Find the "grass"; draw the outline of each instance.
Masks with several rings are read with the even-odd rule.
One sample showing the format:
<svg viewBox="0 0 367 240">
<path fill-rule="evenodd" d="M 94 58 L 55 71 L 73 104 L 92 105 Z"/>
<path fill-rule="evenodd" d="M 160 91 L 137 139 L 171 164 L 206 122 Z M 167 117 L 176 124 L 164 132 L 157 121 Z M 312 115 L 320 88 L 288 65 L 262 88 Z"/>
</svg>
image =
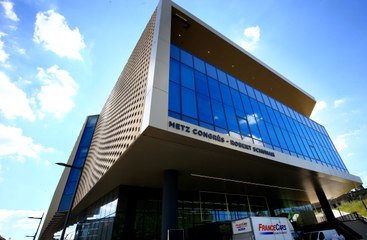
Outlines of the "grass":
<svg viewBox="0 0 367 240">
<path fill-rule="evenodd" d="M 363 200 L 362 198 L 363 202 L 359 200 L 349 201 L 351 202 L 346 201 L 342 201 L 340 206 L 337 208 L 341 211 L 351 213 L 355 212 L 359 214 L 360 215 L 367 217 L 367 208 L 366 210 L 367 202 L 367 198 L 366 196 Z M 365 203 L 366 207 L 365 205 L 364 207 L 363 201 Z"/>
</svg>

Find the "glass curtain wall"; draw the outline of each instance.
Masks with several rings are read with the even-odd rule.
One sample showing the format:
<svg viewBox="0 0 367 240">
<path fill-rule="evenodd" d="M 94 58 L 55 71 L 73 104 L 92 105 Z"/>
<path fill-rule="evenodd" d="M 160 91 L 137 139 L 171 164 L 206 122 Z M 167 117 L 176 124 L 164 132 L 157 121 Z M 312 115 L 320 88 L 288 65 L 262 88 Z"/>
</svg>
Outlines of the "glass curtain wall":
<svg viewBox="0 0 367 240">
<path fill-rule="evenodd" d="M 77 224 L 76 228 L 75 239 L 80 240 L 88 239 L 88 240 L 111 239 L 114 221 L 116 215 L 116 211 L 118 199 L 118 191 L 117 189 L 112 192 L 101 199 L 97 202 L 84 213 L 80 218 Z"/>
<path fill-rule="evenodd" d="M 169 84 L 169 116 L 178 119 L 230 136 L 306 160 L 347 172 L 347 170 L 324 127 L 249 85 L 205 61 L 174 45 L 171 45 Z"/>
</svg>

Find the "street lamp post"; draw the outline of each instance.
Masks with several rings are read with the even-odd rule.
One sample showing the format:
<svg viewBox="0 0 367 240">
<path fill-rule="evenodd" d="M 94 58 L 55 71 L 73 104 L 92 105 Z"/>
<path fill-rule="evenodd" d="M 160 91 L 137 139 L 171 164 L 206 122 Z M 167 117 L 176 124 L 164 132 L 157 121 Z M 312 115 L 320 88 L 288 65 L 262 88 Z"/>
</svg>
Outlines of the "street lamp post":
<svg viewBox="0 0 367 240">
<path fill-rule="evenodd" d="M 67 213 L 63 228 L 60 238 L 60 240 L 64 240 L 65 236 L 65 232 L 68 225 L 69 220 L 72 209 L 72 205 L 73 206 L 76 194 L 76 189 L 73 194 L 72 200 L 69 208 L 67 212 Z M 76 169 L 80 171 L 82 170 L 82 167 L 79 167 L 59 162 L 55 164 L 72 169 Z"/>
<path fill-rule="evenodd" d="M 360 194 L 359 197 L 366 210 L 367 210 L 367 207 L 363 200 L 362 196 Z"/>
<path fill-rule="evenodd" d="M 33 237 L 33 240 L 35 240 L 36 237 L 39 230 L 40 225 L 42 221 L 44 214 L 43 212 L 41 217 L 27 217 L 30 219 L 38 219 L 39 221 L 39 223 L 36 231 L 34 235 L 35 236 L 28 236 L 28 235 L 25 237 Z"/>
</svg>

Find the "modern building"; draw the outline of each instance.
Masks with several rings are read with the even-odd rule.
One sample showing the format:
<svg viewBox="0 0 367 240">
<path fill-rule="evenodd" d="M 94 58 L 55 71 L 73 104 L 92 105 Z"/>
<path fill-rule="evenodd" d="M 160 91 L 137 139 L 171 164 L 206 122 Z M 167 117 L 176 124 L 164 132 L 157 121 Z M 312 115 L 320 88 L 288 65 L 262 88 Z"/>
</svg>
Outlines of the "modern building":
<svg viewBox="0 0 367 240">
<path fill-rule="evenodd" d="M 229 221 L 255 215 L 268 216 L 288 216 L 297 227 L 312 224 L 316 221 L 311 204 L 319 201 L 329 222 L 335 221 L 327 200 L 338 196 L 362 184 L 360 178 L 349 173 L 324 127 L 308 118 L 316 104 L 314 98 L 281 75 L 181 7 L 168 0 L 161 0 L 140 38 L 100 114 L 88 117 L 68 162 L 74 168 L 66 168 L 56 189 L 40 235 L 40 239 L 51 239 L 60 234 L 65 222 L 67 226 L 65 237 L 73 236 L 77 239 L 165 239 L 178 239 L 183 236 L 187 239 L 230 239 Z"/>
</svg>

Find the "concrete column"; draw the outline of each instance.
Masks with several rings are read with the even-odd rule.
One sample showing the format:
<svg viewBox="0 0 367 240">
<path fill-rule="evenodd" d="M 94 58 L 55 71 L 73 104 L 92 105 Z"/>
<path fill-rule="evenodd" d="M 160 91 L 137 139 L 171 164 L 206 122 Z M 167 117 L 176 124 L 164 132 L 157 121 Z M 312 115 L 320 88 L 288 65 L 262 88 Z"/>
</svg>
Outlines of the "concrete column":
<svg viewBox="0 0 367 240">
<path fill-rule="evenodd" d="M 163 174 L 164 179 L 163 180 L 163 185 L 162 208 L 162 226 L 161 231 L 162 229 L 161 238 L 163 240 L 167 240 L 167 233 L 169 229 L 178 229 L 178 189 L 177 184 L 178 172 L 175 170 L 165 170 Z"/>
<path fill-rule="evenodd" d="M 325 194 L 322 190 L 318 190 L 317 192 L 316 190 L 316 194 L 319 200 L 319 202 L 324 213 L 327 221 L 331 223 L 335 221 L 335 218 L 330 205 L 327 199 Z"/>
</svg>

